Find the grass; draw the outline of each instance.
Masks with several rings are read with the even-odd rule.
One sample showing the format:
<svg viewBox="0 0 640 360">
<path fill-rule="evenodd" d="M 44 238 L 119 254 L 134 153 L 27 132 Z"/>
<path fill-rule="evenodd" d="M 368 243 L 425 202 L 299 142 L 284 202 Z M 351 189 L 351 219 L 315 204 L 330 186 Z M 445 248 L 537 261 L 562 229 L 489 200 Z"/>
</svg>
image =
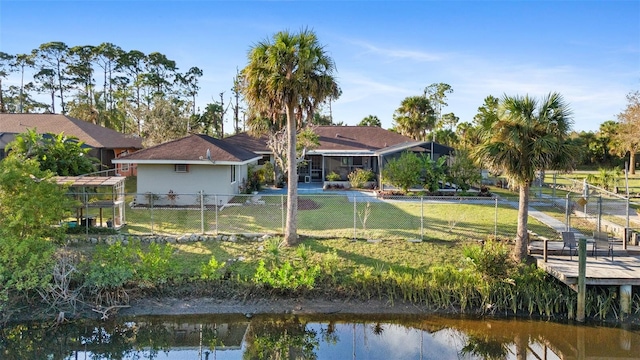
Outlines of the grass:
<svg viewBox="0 0 640 360">
<path fill-rule="evenodd" d="M 498 237 L 507 238 L 512 237 L 516 229 L 517 210 L 504 203 L 499 205 L 496 212 L 495 204 L 491 200 L 483 204 L 422 202 L 418 199 L 403 201 L 367 202 L 362 200 L 354 206 L 353 202 L 345 196 L 317 196 L 300 196 L 301 209 L 298 213 L 298 233 L 304 236 L 320 238 L 352 238 L 389 240 L 396 239 L 433 239 L 447 241 L 462 239 L 482 240 L 494 235 L 496 228 Z M 204 221 L 204 232 L 208 234 L 258 233 L 281 234 L 283 230 L 283 210 L 280 196 L 262 196 L 266 204 L 256 205 L 245 204 L 217 209 L 208 209 L 203 214 L 197 209 L 126 209 L 127 225 L 120 231 L 125 234 L 175 234 L 202 233 L 201 217 Z M 531 231 L 551 236 L 554 231 L 532 218 L 529 222 Z M 312 204 L 311 208 L 303 208 L 301 203 Z M 365 222 L 364 211 L 368 212 Z"/>
</svg>

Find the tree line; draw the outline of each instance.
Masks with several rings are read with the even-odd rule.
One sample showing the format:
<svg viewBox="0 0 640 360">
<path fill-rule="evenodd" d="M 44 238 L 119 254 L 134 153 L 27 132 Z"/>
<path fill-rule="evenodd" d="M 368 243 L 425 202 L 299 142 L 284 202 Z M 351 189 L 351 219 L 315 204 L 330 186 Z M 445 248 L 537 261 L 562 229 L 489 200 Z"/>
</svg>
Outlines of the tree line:
<svg viewBox="0 0 640 360">
<path fill-rule="evenodd" d="M 189 132 L 198 132 L 220 137 L 224 134 L 223 122 L 224 110 L 224 100 L 207 104 L 202 111 L 196 108 L 195 100 L 200 88 L 200 79 L 204 72 L 195 65 L 182 73 L 176 62 L 160 52 L 144 53 L 138 50 L 126 50 L 112 43 L 72 46 L 57 41 L 42 44 L 27 54 L 10 54 L 0 51 L 0 113 L 22 113 L 57 112 L 128 134 L 135 134 L 145 137 L 148 146 L 183 136 Z M 3 86 L 3 81 L 13 74 L 18 74 L 20 85 Z M 46 95 L 49 101 L 41 102 L 42 95 Z M 234 108 L 236 116 L 236 125 L 238 110 Z"/>
<path fill-rule="evenodd" d="M 458 149 L 470 150 L 480 145 L 482 132 L 493 127 L 506 112 L 505 100 L 491 95 L 486 97 L 472 120 L 460 123 L 458 117 L 453 113 L 442 114 L 442 107 L 447 106 L 446 94 L 454 92 L 450 85 L 443 83 L 434 83 L 427 87 L 423 95 L 411 96 L 404 99 L 393 115 L 394 120 L 392 130 L 420 141 L 432 141 Z M 571 131 L 567 141 L 577 149 L 575 161 L 576 167 L 593 168 L 613 168 L 624 169 L 626 163 L 631 174 L 635 173 L 636 155 L 640 148 L 640 91 L 632 91 L 627 96 L 628 105 L 617 116 L 617 121 L 607 120 L 602 123 L 597 131 Z M 362 120 L 360 125 L 371 125 L 380 126 L 379 118 L 370 114 Z"/>
</svg>

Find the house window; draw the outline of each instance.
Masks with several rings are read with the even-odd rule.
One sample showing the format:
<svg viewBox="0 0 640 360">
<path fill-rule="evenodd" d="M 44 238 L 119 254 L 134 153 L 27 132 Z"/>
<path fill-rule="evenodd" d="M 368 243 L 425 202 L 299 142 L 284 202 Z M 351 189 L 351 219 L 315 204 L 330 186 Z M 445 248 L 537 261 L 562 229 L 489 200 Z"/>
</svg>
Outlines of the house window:
<svg viewBox="0 0 640 360">
<path fill-rule="evenodd" d="M 363 164 L 363 158 L 361 157 L 354 157 L 352 158 L 353 166 L 356 166 L 361 167 Z"/>
<path fill-rule="evenodd" d="M 232 166 L 230 167 L 231 169 L 231 183 L 237 182 L 236 181 L 236 166 Z"/>
<path fill-rule="evenodd" d="M 124 172 L 128 172 L 129 170 L 129 165 L 128 163 L 125 163 L 121 164 L 121 171 Z"/>
<path fill-rule="evenodd" d="M 174 167 L 174 171 L 180 173 L 184 173 L 188 172 L 188 165 L 186 164 L 175 164 Z"/>
</svg>

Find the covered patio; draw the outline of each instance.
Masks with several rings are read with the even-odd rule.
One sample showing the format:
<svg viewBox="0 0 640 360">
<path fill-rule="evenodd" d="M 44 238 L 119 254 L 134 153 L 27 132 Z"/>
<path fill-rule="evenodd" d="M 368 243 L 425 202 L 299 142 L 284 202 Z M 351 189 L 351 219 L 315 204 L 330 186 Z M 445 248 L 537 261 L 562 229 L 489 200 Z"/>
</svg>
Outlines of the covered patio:
<svg viewBox="0 0 640 360">
<path fill-rule="evenodd" d="M 76 209 L 76 220 L 74 225 L 89 227 L 95 226 L 119 229 L 125 224 L 125 181 L 126 177 L 120 176 L 110 176 L 106 177 L 96 176 L 69 176 L 63 177 L 59 176 L 54 178 L 57 184 L 69 186 L 71 195 L 81 203 Z M 97 213 L 90 210 L 98 209 Z"/>
</svg>

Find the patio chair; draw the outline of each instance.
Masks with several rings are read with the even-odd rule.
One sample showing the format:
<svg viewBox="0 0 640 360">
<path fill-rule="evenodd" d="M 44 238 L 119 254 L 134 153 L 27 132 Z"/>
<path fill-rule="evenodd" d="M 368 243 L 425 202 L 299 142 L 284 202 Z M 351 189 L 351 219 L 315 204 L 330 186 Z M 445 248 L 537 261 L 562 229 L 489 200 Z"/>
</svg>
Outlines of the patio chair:
<svg viewBox="0 0 640 360">
<path fill-rule="evenodd" d="M 574 251 L 575 251 L 577 255 L 577 246 L 575 236 L 573 232 L 568 231 L 564 231 L 560 234 L 562 234 L 563 243 L 563 247 L 561 251 L 561 255 L 563 254 L 565 247 L 569 249 L 570 258 L 572 261 L 572 256 Z"/>
</svg>

